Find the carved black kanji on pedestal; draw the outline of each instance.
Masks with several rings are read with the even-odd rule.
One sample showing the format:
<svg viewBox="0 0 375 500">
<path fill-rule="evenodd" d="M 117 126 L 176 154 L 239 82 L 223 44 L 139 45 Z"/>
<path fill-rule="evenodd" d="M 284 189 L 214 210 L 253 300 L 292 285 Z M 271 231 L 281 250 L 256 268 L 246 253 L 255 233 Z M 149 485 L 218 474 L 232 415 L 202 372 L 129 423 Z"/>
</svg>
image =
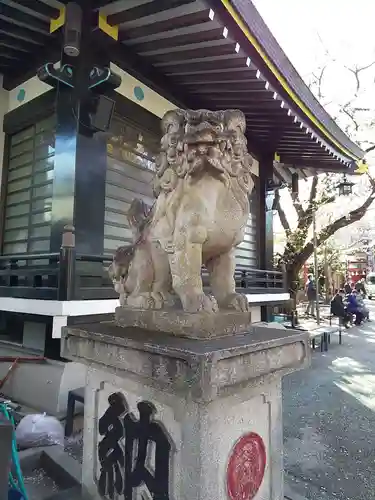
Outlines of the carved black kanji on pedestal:
<svg viewBox="0 0 375 500">
<path fill-rule="evenodd" d="M 101 496 L 110 498 L 112 500 L 115 498 L 115 492 L 122 495 L 124 488 L 123 476 L 122 471 L 125 464 L 124 450 L 120 442 L 124 436 L 124 426 L 122 417 L 128 410 L 126 401 L 124 397 L 121 393 L 115 393 L 108 397 L 109 407 L 99 421 L 99 434 L 105 436 L 99 444 L 98 449 L 98 454 L 101 467 L 101 471 L 98 485 L 98 489 Z"/>
<path fill-rule="evenodd" d="M 144 484 L 154 500 L 169 500 L 169 468 L 171 449 L 171 442 L 162 424 L 156 421 L 152 420 L 156 412 L 155 408 L 150 402 L 142 401 L 137 405 L 140 417 L 138 421 L 129 411 L 127 403 L 122 393 L 114 393 L 108 399 L 110 406 L 99 420 L 99 433 L 104 436 L 103 440 L 99 443 L 98 452 L 101 468 L 98 490 L 102 497 L 111 499 L 120 498 L 127 500 L 133 500 L 133 491 Z M 154 450 L 154 457 L 150 456 L 150 450 Z"/>
<path fill-rule="evenodd" d="M 164 431 L 163 427 L 157 422 L 151 420 L 155 412 L 154 406 L 148 402 L 141 402 L 137 405 L 139 412 L 141 418 L 137 422 L 132 415 L 127 415 L 124 422 L 125 432 L 125 491 L 124 500 L 133 500 L 132 493 L 133 489 L 143 484 L 145 484 L 155 500 L 169 500 L 169 463 L 171 447 L 169 440 Z M 149 441 L 155 443 L 155 452 L 154 461 L 155 465 L 154 472 L 149 471 L 147 467 L 147 450 Z M 134 467 L 133 466 L 133 452 L 135 444 L 138 444 Z"/>
</svg>

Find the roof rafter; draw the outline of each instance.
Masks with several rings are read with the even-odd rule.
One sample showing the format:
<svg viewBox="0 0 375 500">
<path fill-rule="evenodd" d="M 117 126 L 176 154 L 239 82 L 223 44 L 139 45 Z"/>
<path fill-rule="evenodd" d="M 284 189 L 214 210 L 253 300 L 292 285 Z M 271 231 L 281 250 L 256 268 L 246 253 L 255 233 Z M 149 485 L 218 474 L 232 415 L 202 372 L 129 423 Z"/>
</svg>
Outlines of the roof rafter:
<svg viewBox="0 0 375 500">
<path fill-rule="evenodd" d="M 192 3 L 196 0 L 159 0 L 156 2 L 154 1 L 124 10 L 124 9 L 120 12 L 109 15 L 107 19 L 108 23 L 113 26 L 132 21 L 158 13 L 166 10 L 170 10 L 171 8 L 191 3 Z"/>
<path fill-rule="evenodd" d="M 41 20 L 36 17 L 33 18 L 29 15 L 15 8 L 5 5 L 0 5 L 0 19 L 3 19 L 8 22 L 16 25 L 28 30 L 35 31 L 41 33 L 45 33 L 49 34 L 49 23 Z"/>
<path fill-rule="evenodd" d="M 57 18 L 59 15 L 59 9 L 58 9 L 38 0 L 12 0 L 12 3 L 15 9 L 19 9 L 20 11 L 27 12 L 32 16 L 34 12 L 43 17 L 47 20 L 53 18 Z"/>
</svg>

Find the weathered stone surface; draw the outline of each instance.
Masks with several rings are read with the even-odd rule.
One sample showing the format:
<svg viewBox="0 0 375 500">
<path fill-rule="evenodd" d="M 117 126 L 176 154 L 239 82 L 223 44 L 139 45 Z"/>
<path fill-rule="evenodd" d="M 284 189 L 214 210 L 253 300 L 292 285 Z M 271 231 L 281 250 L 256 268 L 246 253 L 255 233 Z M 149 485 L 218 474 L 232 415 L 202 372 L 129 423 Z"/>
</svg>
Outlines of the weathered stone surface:
<svg viewBox="0 0 375 500">
<path fill-rule="evenodd" d="M 140 418 L 136 407 L 140 401 L 150 402 L 155 410 L 155 421 L 162 425 L 169 437 L 171 445 L 170 460 L 170 485 L 169 498 L 179 500 L 199 499 L 204 500 L 228 500 L 227 483 L 229 459 L 236 444 L 244 436 L 257 435 L 264 443 L 266 462 L 263 477 L 256 498 L 263 500 L 283 500 L 283 465 L 281 376 L 308 365 L 310 358 L 308 333 L 252 325 L 248 333 L 198 341 L 149 331 L 139 328 L 124 328 L 111 322 L 63 329 L 62 356 L 88 364 L 88 374 L 86 386 L 83 473 L 82 481 L 84 490 L 88 492 L 93 500 L 101 500 L 97 487 L 101 469 L 98 453 L 98 445 L 105 437 L 99 433 L 98 422 L 108 409 L 109 398 L 116 393 L 122 394 L 134 422 Z M 240 483 L 256 473 L 256 467 L 244 462 L 238 475 Z M 134 488 L 133 499 L 152 498 L 143 485 Z"/>
<path fill-rule="evenodd" d="M 215 314 L 221 309 L 250 310 L 246 296 L 237 293 L 234 280 L 235 262 L 235 247 L 243 241 L 245 228 L 249 215 L 249 197 L 254 185 L 251 174 L 252 157 L 248 153 L 245 135 L 246 123 L 244 114 L 238 110 L 215 111 L 201 110 L 174 110 L 166 113 L 162 121 L 161 151 L 156 163 L 155 190 L 156 200 L 152 208 L 148 209 L 141 200 L 133 200 L 128 215 L 129 224 L 133 231 L 133 243 L 119 248 L 109 269 L 109 274 L 120 297 L 121 304 L 138 309 L 164 309 L 174 302 L 186 312 L 194 313 L 202 311 Z M 204 293 L 201 275 L 202 264 L 209 271 L 212 296 Z"/>
<path fill-rule="evenodd" d="M 243 312 L 226 310 L 220 311 L 216 314 L 208 314 L 204 312 L 194 314 L 179 310 L 142 310 L 125 307 L 117 307 L 115 314 L 115 320 L 118 326 L 123 327 L 138 327 L 143 329 L 168 333 L 176 336 L 197 339 L 204 339 L 221 337 L 245 332 L 249 330 L 251 321 L 251 313 L 247 311 Z"/>
<path fill-rule="evenodd" d="M 73 327 L 64 328 L 62 340 L 62 357 L 90 365 L 105 366 L 106 370 L 118 373 L 131 373 L 160 388 L 167 388 L 199 401 L 208 401 L 214 399 L 223 393 L 236 392 L 239 384 L 252 384 L 257 379 L 267 376 L 282 376 L 304 366 L 309 363 L 310 353 L 307 334 L 290 330 L 274 329 L 253 325 L 248 333 L 200 341 L 176 337 L 159 332 L 159 334 L 139 328 L 125 328 L 117 326 L 114 322 L 105 322 Z"/>
</svg>

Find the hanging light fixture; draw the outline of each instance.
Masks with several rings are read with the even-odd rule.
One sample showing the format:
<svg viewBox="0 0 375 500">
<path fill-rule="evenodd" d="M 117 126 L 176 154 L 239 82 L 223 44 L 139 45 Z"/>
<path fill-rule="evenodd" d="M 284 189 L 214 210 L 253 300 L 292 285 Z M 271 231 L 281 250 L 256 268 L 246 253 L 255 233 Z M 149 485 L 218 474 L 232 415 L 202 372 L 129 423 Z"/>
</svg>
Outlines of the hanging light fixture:
<svg viewBox="0 0 375 500">
<path fill-rule="evenodd" d="M 78 3 L 74 2 L 68 2 L 65 9 L 65 18 L 66 16 L 64 31 L 64 52 L 67 56 L 74 57 L 79 56 L 80 52 L 80 48 L 82 25 L 82 8 Z"/>
<path fill-rule="evenodd" d="M 344 174 L 343 177 L 342 181 L 337 184 L 338 192 L 339 192 L 339 196 L 348 196 L 352 194 L 352 190 L 354 183 L 348 180 L 347 179 L 346 174 Z"/>
</svg>

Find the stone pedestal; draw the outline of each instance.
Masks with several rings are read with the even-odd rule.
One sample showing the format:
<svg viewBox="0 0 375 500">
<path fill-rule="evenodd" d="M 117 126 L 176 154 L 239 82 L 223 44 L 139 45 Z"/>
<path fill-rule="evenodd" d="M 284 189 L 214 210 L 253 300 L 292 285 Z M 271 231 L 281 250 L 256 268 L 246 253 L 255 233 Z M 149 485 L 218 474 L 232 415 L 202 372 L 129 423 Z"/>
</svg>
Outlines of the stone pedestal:
<svg viewBox="0 0 375 500">
<path fill-rule="evenodd" d="M 62 346 L 62 356 L 88 365 L 85 405 L 83 488 L 93 499 L 162 500 L 283 500 L 282 421 L 281 377 L 310 363 L 307 333 L 255 325 L 245 334 L 207 340 L 185 339 L 135 328 L 121 328 L 110 322 L 64 329 Z"/>
<path fill-rule="evenodd" d="M 193 314 L 180 310 L 167 309 L 163 310 L 142 310 L 131 308 L 124 306 L 116 307 L 115 316 L 115 323 L 119 326 L 125 328 L 136 327 L 157 332 L 165 333 L 176 336 L 194 339 L 206 339 L 223 337 L 241 333 L 247 332 L 251 323 L 251 313 L 232 310 L 219 311 L 214 314 L 208 314 L 204 312 Z"/>
</svg>

